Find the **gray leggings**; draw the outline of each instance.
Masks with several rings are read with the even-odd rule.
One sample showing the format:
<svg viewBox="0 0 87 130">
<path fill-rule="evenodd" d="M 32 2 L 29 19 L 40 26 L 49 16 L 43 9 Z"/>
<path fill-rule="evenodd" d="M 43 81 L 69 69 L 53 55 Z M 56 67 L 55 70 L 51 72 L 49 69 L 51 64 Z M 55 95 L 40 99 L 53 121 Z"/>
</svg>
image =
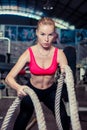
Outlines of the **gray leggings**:
<svg viewBox="0 0 87 130">
<path fill-rule="evenodd" d="M 34 109 L 34 107 L 31 99 L 28 95 L 24 97 L 21 102 L 20 107 L 20 111 L 19 115 L 18 115 L 14 125 L 14 129 L 12 130 L 20 130 L 18 129 L 22 130 L 26 130 L 25 129 L 33 113 Z M 55 99 L 56 87 L 57 87 L 55 83 L 49 88 L 48 88 L 44 90 L 38 89 L 33 86 L 29 81 L 27 85 L 34 90 L 38 97 L 41 102 L 43 102 L 53 113 L 55 117 L 54 107 L 55 105 Z M 70 122 L 65 110 L 65 107 L 61 99 L 60 108 L 61 111 L 60 112 L 62 125 L 64 130 L 69 130 L 70 124 Z"/>
</svg>

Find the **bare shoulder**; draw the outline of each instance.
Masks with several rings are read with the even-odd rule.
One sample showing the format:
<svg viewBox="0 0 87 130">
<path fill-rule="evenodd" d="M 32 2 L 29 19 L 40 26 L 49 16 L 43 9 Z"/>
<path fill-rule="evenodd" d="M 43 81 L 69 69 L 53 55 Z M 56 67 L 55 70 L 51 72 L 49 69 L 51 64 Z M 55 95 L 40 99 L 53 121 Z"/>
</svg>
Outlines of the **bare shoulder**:
<svg viewBox="0 0 87 130">
<path fill-rule="evenodd" d="M 30 56 L 28 55 L 30 54 L 28 49 L 24 51 L 21 56 L 24 57 Z"/>
<path fill-rule="evenodd" d="M 59 49 L 58 54 L 58 60 L 60 63 L 67 64 L 67 60 L 65 55 L 62 49 Z"/>
<path fill-rule="evenodd" d="M 63 49 L 59 49 L 58 47 L 58 50 L 60 53 L 63 52 Z"/>
<path fill-rule="evenodd" d="M 59 56 L 64 55 L 64 53 L 62 49 L 58 49 L 58 54 Z"/>
<path fill-rule="evenodd" d="M 34 54 L 37 50 L 37 45 L 33 45 L 32 47 L 31 45 L 31 48 Z"/>
<path fill-rule="evenodd" d="M 38 45 L 34 45 L 29 48 L 34 49 L 37 47 L 37 46 Z"/>
<path fill-rule="evenodd" d="M 18 60 L 18 61 L 23 62 L 21 61 L 25 62 L 29 62 L 30 56 L 29 50 L 28 49 L 24 51 L 20 56 Z"/>
</svg>

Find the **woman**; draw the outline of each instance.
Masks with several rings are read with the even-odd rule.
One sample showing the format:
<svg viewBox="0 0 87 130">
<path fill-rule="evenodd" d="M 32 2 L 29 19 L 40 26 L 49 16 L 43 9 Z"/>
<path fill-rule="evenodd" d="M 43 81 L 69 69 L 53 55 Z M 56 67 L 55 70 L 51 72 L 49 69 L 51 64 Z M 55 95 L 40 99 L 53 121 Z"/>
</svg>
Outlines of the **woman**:
<svg viewBox="0 0 87 130">
<path fill-rule="evenodd" d="M 52 44 L 55 34 L 55 22 L 50 18 L 41 18 L 43 19 L 39 20 L 36 31 L 37 39 L 37 44 L 30 47 L 21 55 L 19 59 L 15 65 L 9 73 L 6 78 L 6 83 L 14 89 L 16 90 L 19 97 L 23 97 L 23 98 L 20 105 L 20 112 L 18 116 L 14 125 L 14 130 L 23 130 L 26 128 L 27 124 L 33 113 L 34 108 L 30 97 L 22 90 L 27 86 L 33 89 L 37 95 L 40 101 L 44 103 L 53 113 L 54 115 L 54 111 L 55 95 L 56 89 L 55 78 L 54 78 L 56 70 L 57 70 L 58 64 L 60 65 L 62 73 L 64 70 L 64 66 L 67 65 L 67 60 L 62 50 L 59 49 L 54 47 Z M 28 63 L 30 71 L 31 77 L 29 80 L 27 85 L 21 85 L 17 83 L 15 79 L 18 74 L 25 65 L 27 63 Z M 64 130 L 68 130 L 69 129 L 68 120 L 64 105 L 61 99 L 61 119 L 63 127 Z"/>
</svg>

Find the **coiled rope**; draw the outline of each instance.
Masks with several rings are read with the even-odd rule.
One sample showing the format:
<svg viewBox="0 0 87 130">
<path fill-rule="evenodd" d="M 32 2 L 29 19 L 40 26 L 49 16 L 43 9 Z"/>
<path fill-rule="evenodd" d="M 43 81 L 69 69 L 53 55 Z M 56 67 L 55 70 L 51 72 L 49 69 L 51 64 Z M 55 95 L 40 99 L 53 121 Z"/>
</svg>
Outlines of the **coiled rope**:
<svg viewBox="0 0 87 130">
<path fill-rule="evenodd" d="M 27 87 L 23 90 L 31 97 L 35 110 L 37 119 L 38 127 L 39 130 L 47 130 L 45 122 L 45 120 L 41 105 L 37 96 L 33 90 L 31 88 Z M 17 107 L 20 103 L 21 100 L 17 97 L 13 103 L 8 110 L 3 122 L 2 127 L 1 125 L 1 130 L 6 130 L 11 118 L 13 114 L 13 113 Z"/>
</svg>

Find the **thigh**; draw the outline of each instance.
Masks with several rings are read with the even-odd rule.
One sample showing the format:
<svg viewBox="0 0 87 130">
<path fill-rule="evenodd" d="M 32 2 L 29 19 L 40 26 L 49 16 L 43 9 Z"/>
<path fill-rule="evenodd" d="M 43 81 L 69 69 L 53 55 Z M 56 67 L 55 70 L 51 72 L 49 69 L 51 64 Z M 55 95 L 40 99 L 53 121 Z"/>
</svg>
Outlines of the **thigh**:
<svg viewBox="0 0 87 130">
<path fill-rule="evenodd" d="M 64 130 L 70 130 L 70 119 L 67 115 L 64 104 L 62 103 L 64 102 L 60 103 L 60 116 L 63 129 Z M 47 96 L 47 99 L 44 103 L 53 113 L 55 117 L 55 92 L 53 92 Z"/>
<path fill-rule="evenodd" d="M 70 128 L 70 120 L 68 116 L 67 115 L 64 104 L 61 99 L 60 106 L 60 115 L 61 121 L 63 128 L 63 130 L 69 130 Z M 56 89 L 53 89 L 49 94 L 45 94 L 44 104 L 53 112 L 53 113 L 55 117 L 55 99 Z"/>
<path fill-rule="evenodd" d="M 56 89 L 53 90 L 49 93 L 45 95 L 45 98 L 43 102 L 44 102 L 44 103 L 53 113 L 55 116 L 55 97 Z"/>
<path fill-rule="evenodd" d="M 31 96 L 26 95 L 28 96 L 25 96 L 22 100 L 20 104 L 20 110 L 25 111 L 29 111 L 33 109 L 34 109 L 33 103 L 30 97 Z"/>
<path fill-rule="evenodd" d="M 64 130 L 69 130 L 70 128 L 70 119 L 67 115 L 64 103 L 61 101 L 60 106 L 60 113 L 61 121 L 63 129 Z"/>
<path fill-rule="evenodd" d="M 20 111 L 15 122 L 13 130 L 24 130 L 26 127 L 33 113 L 34 108 L 33 105 L 33 104 L 29 96 L 25 96 L 22 100 L 20 106 Z"/>
</svg>

